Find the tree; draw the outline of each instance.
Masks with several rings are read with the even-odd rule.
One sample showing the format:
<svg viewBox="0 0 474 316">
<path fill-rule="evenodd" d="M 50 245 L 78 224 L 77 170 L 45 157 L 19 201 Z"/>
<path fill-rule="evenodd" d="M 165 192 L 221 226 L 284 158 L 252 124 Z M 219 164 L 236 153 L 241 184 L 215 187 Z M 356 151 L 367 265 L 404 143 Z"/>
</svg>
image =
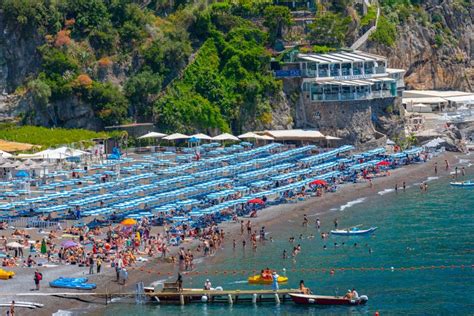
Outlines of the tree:
<svg viewBox="0 0 474 316">
<path fill-rule="evenodd" d="M 328 12 L 323 15 L 316 18 L 311 26 L 309 37 L 309 39 L 313 44 L 321 46 L 326 46 L 336 48 L 343 46 L 346 33 L 347 33 L 350 21 L 350 17 L 343 18 L 340 14 L 330 13 L 332 12 Z"/>
<path fill-rule="evenodd" d="M 125 83 L 124 90 L 125 94 L 129 101 L 131 106 L 131 113 L 133 117 L 151 115 L 151 102 L 152 102 L 151 98 L 153 94 L 156 94 L 160 91 L 161 87 L 162 80 L 160 76 L 149 71 L 144 71 L 133 76 Z"/>
<path fill-rule="evenodd" d="M 47 83 L 39 79 L 31 80 L 28 84 L 28 88 L 31 92 L 34 100 L 36 102 L 40 105 L 43 106 L 47 105 L 52 94 L 51 89 Z"/>
<path fill-rule="evenodd" d="M 264 21 L 263 23 L 268 29 L 270 43 L 273 45 L 277 39 L 282 37 L 283 28 L 291 25 L 291 15 L 290 11 L 287 7 L 283 6 L 269 6 L 265 8 L 264 15 Z"/>
</svg>

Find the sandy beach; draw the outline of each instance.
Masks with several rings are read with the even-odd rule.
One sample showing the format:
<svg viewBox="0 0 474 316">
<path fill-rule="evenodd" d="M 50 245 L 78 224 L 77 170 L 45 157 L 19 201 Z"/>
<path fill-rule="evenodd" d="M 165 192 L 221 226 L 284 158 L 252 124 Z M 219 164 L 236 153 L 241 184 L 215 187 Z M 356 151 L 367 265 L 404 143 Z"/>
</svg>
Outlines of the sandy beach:
<svg viewBox="0 0 474 316">
<path fill-rule="evenodd" d="M 89 277 L 91 282 L 98 283 L 96 293 L 133 293 L 136 282 L 142 281 L 147 285 L 155 281 L 171 278 L 175 279 L 178 269 L 178 264 L 168 263 L 158 259 L 154 259 L 147 262 L 141 263 L 129 270 L 129 279 L 126 286 L 118 285 L 115 281 L 115 270 L 109 266 L 103 266 L 103 272 L 99 275 L 87 275 L 88 268 L 68 265 L 51 267 L 41 267 L 40 271 L 44 274 L 41 291 L 37 292 L 30 291 L 34 288 L 33 278 L 34 268 L 11 268 L 17 273 L 13 279 L 6 281 L 0 281 L 0 303 L 6 303 L 12 300 L 43 303 L 44 307 L 36 310 L 18 309 L 21 315 L 50 315 L 58 310 L 96 311 L 100 315 L 100 310 L 106 306 L 105 296 L 85 296 L 64 298 L 60 296 L 41 295 L 45 293 L 72 292 L 85 293 L 72 290 L 65 290 L 50 288 L 48 282 L 60 276 L 75 277 Z M 404 181 L 409 187 L 434 178 L 429 177 L 448 177 L 454 166 L 459 165 L 459 158 L 474 160 L 472 156 L 465 156 L 459 153 L 451 153 L 447 152 L 425 163 L 411 165 L 391 171 L 391 176 L 376 178 L 372 181 L 372 187 L 367 183 L 345 184 L 339 187 L 336 193 L 326 193 L 321 197 L 311 197 L 303 201 L 292 204 L 283 204 L 266 208 L 258 212 L 258 217 L 251 219 L 253 227 L 265 226 L 268 231 L 276 232 L 288 220 L 301 221 L 304 213 L 310 216 L 310 221 L 314 225 L 316 215 L 325 223 L 332 221 L 339 211 L 374 195 L 388 193 L 398 184 L 399 189 Z M 236 239 L 239 244 L 243 238 L 240 234 L 240 223 L 227 222 L 219 225 L 226 233 L 224 247 L 232 247 L 232 240 Z M 219 251 L 215 256 L 197 260 L 204 264 L 209 265 L 212 271 L 212 263 L 219 259 Z M 185 241 L 182 247 L 194 249 L 197 245 L 197 241 Z M 445 158 L 450 162 L 451 169 L 446 171 L 444 167 Z M 434 174 L 433 165 L 438 162 L 438 175 Z M 173 247 L 171 253 L 176 253 L 178 247 Z M 6 314 L 6 308 L 0 308 L 1 313 Z M 9 231 L 1 231 L 1 234 L 9 235 Z M 155 227 L 153 233 L 157 233 L 160 228 Z M 32 229 L 32 236 L 38 236 Z M 186 272 L 184 278 L 186 287 Z M 195 256 L 195 260 L 200 257 Z"/>
</svg>

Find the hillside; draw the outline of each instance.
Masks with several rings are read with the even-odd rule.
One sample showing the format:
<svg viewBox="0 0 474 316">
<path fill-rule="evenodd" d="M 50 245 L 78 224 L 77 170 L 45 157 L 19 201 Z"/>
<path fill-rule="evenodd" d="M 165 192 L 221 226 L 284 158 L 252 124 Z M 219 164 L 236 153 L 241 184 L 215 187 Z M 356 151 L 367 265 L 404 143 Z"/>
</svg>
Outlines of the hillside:
<svg viewBox="0 0 474 316">
<path fill-rule="evenodd" d="M 350 46 L 367 28 L 374 24 L 376 3 L 367 7 L 367 2 L 355 0 L 309 1 L 295 1 L 298 10 L 307 3 L 313 4 L 312 24 L 304 27 L 288 7 L 273 5 L 273 1 L 238 0 L 214 2 L 210 1 L 112 0 L 3 0 L 0 7 L 0 66 L 0 89 L 4 92 L 0 102 L 0 112 L 24 124 L 65 127 L 75 127 L 99 130 L 105 126 L 129 122 L 154 122 L 162 131 L 201 132 L 230 131 L 239 132 L 251 129 L 292 127 L 294 120 L 294 110 L 290 105 L 297 96 L 283 94 L 281 81 L 275 79 L 270 70 L 270 61 L 276 49 L 282 49 L 284 44 L 302 43 L 310 50 L 322 52 Z M 410 87 L 470 89 L 470 63 L 472 59 L 472 7 L 467 0 L 448 1 L 384 0 L 379 3 L 382 11 L 377 30 L 365 45 L 367 50 L 389 56 L 392 66 L 408 69 L 406 80 Z"/>
</svg>

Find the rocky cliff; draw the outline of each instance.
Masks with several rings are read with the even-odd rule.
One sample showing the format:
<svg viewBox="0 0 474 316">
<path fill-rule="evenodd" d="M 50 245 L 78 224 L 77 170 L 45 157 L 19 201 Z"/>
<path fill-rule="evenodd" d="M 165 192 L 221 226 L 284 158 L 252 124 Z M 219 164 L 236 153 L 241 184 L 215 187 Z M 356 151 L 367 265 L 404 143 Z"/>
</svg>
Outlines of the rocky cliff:
<svg viewBox="0 0 474 316">
<path fill-rule="evenodd" d="M 435 0 L 424 1 L 418 11 L 406 17 L 397 27 L 397 37 L 395 45 L 391 47 L 381 45 L 374 41 L 368 41 L 362 49 L 371 52 L 387 56 L 390 67 L 407 69 L 405 81 L 408 89 L 456 89 L 466 91 L 474 91 L 474 71 L 473 67 L 474 47 L 474 29 L 473 25 L 474 7 L 456 0 L 439 1 Z"/>
</svg>

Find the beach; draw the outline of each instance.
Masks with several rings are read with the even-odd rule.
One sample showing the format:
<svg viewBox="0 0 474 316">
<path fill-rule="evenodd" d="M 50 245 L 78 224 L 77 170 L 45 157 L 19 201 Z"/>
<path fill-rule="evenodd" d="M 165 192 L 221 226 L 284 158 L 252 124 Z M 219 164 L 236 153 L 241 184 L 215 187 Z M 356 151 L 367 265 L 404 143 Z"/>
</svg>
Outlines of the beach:
<svg viewBox="0 0 474 316">
<path fill-rule="evenodd" d="M 325 223 L 331 222 L 342 211 L 375 195 L 380 195 L 388 193 L 393 190 L 396 183 L 400 189 L 403 181 L 408 186 L 416 186 L 424 181 L 436 179 L 435 177 L 449 177 L 454 167 L 459 164 L 459 158 L 463 155 L 456 153 L 444 153 L 427 162 L 410 165 L 392 171 L 389 177 L 374 178 L 372 187 L 367 183 L 347 184 L 341 185 L 335 193 L 326 193 L 321 197 L 311 197 L 304 201 L 292 204 L 283 204 L 266 208 L 259 211 L 257 217 L 251 219 L 253 227 L 265 226 L 267 231 L 276 232 L 283 228 L 288 220 L 300 222 L 306 213 L 309 217 L 312 226 L 317 215 Z M 98 310 L 98 314 L 106 306 L 104 297 L 81 296 L 80 301 L 74 298 L 62 298 L 50 296 L 36 296 L 37 293 L 29 291 L 34 287 L 33 280 L 33 268 L 13 268 L 17 274 L 14 279 L 7 281 L 0 281 L 7 286 L 1 286 L 2 303 L 10 300 L 40 302 L 46 306 L 35 310 L 22 310 L 22 315 L 49 315 L 60 309 L 84 311 Z M 175 279 L 179 265 L 161 262 L 157 263 L 155 259 L 145 263 L 141 263 L 129 270 L 129 278 L 126 286 L 119 285 L 114 281 L 115 275 L 114 269 L 104 265 L 102 275 L 87 275 L 92 281 L 98 284 L 95 293 L 133 293 L 137 282 L 142 281 L 147 285 L 158 280 Z M 69 265 L 40 269 L 44 275 L 43 287 L 39 293 L 75 292 L 72 290 L 62 290 L 51 288 L 45 283 L 60 276 L 77 277 L 86 276 L 88 268 L 79 268 Z M 235 239 L 239 245 L 242 239 L 239 223 L 225 222 L 218 226 L 225 230 L 225 242 L 222 247 L 227 248 L 232 247 L 232 240 Z M 198 265 L 206 265 L 207 269 L 212 270 L 212 265 L 220 260 L 219 250 L 216 255 L 202 260 L 195 256 L 195 261 L 201 261 Z M 182 247 L 189 248 L 196 247 L 197 243 L 193 241 L 186 241 Z M 451 169 L 447 171 L 443 168 L 445 159 L 449 161 Z M 438 165 L 438 174 L 434 175 L 433 166 L 436 161 Z M 11 296 L 12 293 L 26 293 L 24 297 Z M 186 285 L 186 272 L 183 272 L 185 287 Z M 175 254 L 177 250 L 175 246 L 171 251 Z"/>
</svg>

